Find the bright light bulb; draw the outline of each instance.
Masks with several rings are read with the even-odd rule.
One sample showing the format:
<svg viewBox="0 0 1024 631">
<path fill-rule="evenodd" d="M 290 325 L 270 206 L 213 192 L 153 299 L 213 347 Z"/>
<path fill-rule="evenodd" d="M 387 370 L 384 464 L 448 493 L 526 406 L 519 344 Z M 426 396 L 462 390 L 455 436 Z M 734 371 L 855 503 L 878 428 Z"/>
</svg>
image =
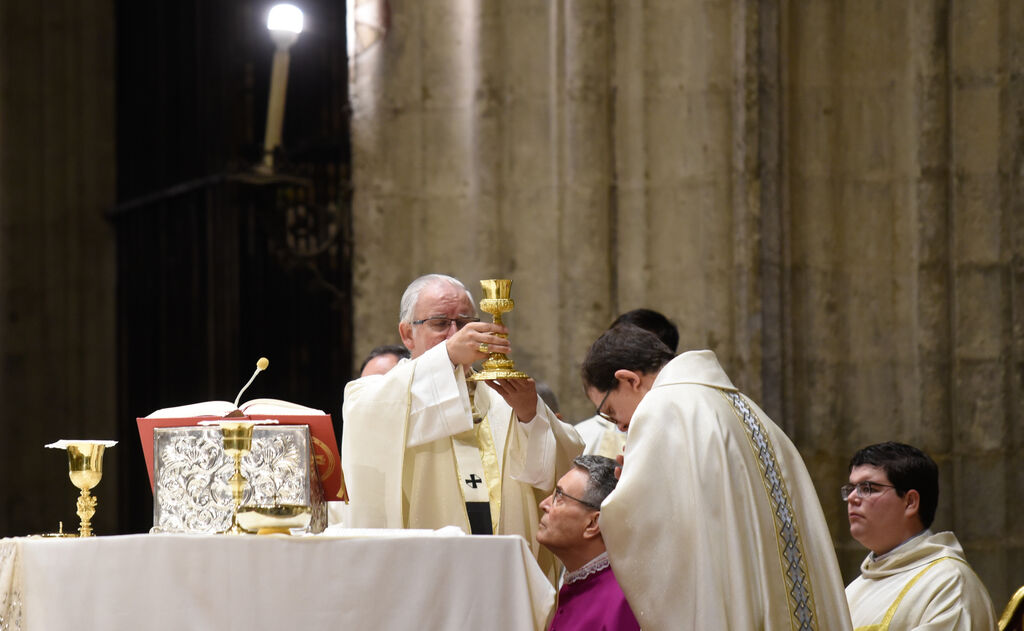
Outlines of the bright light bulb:
<svg viewBox="0 0 1024 631">
<path fill-rule="evenodd" d="M 285 31 L 296 34 L 301 33 L 303 25 L 303 14 L 301 10 L 294 5 L 288 4 L 278 4 L 273 6 L 268 14 L 267 25 L 268 30 L 273 31 Z"/>
</svg>

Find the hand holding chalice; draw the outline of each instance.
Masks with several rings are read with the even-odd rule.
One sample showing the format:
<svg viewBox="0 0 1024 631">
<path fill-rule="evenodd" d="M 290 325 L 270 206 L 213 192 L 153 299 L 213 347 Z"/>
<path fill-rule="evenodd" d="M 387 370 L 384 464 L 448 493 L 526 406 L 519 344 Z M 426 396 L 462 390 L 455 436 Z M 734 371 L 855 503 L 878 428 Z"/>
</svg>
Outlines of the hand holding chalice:
<svg viewBox="0 0 1024 631">
<path fill-rule="evenodd" d="M 484 296 L 480 303 L 480 309 L 493 315 L 493 324 L 504 326 L 501 316 L 514 308 L 514 302 L 510 297 L 511 279 L 506 279 L 480 280 Z M 493 352 L 481 345 L 480 352 L 488 352 L 488 357 L 483 363 L 481 371 L 475 373 L 468 378 L 477 381 L 518 379 L 529 379 L 528 375 L 515 369 L 514 362 L 503 353 Z M 507 334 L 496 334 L 503 338 L 507 338 Z"/>
</svg>

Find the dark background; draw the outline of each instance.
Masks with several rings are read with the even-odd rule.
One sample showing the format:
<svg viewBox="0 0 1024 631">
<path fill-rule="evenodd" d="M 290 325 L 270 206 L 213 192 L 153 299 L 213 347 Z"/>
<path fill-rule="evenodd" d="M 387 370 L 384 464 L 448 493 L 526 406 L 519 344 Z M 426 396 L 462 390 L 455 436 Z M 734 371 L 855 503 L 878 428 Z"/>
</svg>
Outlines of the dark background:
<svg viewBox="0 0 1024 631">
<path fill-rule="evenodd" d="M 261 158 L 273 45 L 264 24 L 270 4 L 230 1 L 116 2 L 116 95 L 117 205 L 108 211 L 117 242 L 117 301 L 118 533 L 144 532 L 152 525 L 152 498 L 134 419 L 161 408 L 208 400 L 232 400 L 253 372 L 258 357 L 267 356 L 271 365 L 244 394 L 241 401 L 262 397 L 279 398 L 324 410 L 332 415 L 339 438 L 342 386 L 351 377 L 350 177 L 344 1 L 304 0 L 305 29 L 291 49 L 282 145 L 271 177 L 253 172 Z"/>
</svg>

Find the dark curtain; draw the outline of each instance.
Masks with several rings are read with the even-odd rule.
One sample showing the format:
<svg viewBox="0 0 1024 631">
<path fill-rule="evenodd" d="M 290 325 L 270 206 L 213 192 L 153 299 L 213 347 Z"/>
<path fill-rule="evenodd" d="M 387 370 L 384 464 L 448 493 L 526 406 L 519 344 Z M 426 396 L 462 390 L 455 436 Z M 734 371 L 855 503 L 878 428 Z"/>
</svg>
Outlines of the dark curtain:
<svg viewBox="0 0 1024 631">
<path fill-rule="evenodd" d="M 332 415 L 340 437 L 340 399 L 351 365 L 350 193 L 344 3 L 319 0 L 302 5 L 308 27 L 292 49 L 283 136 L 273 175 L 255 173 L 252 166 L 260 161 L 273 46 L 263 25 L 269 4 L 228 1 L 118 3 L 118 206 L 111 211 L 118 247 L 118 422 L 121 444 L 119 532 L 143 532 L 152 525 L 152 499 L 135 420 L 159 408 L 209 400 L 233 400 L 262 355 L 270 359 L 270 366 L 241 398 L 279 398 L 322 409 Z"/>
</svg>

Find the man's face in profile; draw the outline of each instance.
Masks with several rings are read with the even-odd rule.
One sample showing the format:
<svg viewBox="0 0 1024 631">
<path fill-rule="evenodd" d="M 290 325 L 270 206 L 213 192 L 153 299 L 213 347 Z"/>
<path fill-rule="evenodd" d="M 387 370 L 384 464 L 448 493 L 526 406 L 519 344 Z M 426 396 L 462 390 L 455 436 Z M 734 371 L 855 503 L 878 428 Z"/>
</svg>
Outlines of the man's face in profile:
<svg viewBox="0 0 1024 631">
<path fill-rule="evenodd" d="M 882 554 L 890 550 L 902 541 L 903 525 L 907 511 L 907 502 L 896 493 L 884 469 L 871 465 L 859 465 L 852 469 L 849 476 L 849 484 L 863 487 L 864 491 L 857 490 L 851 493 L 847 500 L 848 515 L 851 536 L 865 547 L 877 554 Z"/>
<path fill-rule="evenodd" d="M 610 391 L 603 393 L 592 386 L 587 388 L 586 393 L 588 397 L 594 405 L 598 415 L 614 423 L 623 432 L 627 431 L 636 410 L 649 388 L 643 375 L 624 370 L 616 371 L 616 378 L 615 387 Z M 620 373 L 628 374 L 628 378 L 618 379 Z"/>
<path fill-rule="evenodd" d="M 591 519 L 598 511 L 580 502 L 585 492 L 589 474 L 585 469 L 574 467 L 559 480 L 556 486 L 556 491 L 542 501 L 540 507 L 543 513 L 537 531 L 537 541 L 557 555 L 563 550 L 571 549 L 583 542 L 584 532 Z"/>
</svg>

